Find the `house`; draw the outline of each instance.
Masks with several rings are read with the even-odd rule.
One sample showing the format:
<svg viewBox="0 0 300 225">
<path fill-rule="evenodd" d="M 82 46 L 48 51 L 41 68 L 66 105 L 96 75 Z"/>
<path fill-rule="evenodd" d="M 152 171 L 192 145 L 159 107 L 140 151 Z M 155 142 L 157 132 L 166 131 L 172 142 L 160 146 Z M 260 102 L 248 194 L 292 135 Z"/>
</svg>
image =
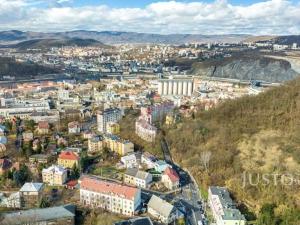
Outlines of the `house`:
<svg viewBox="0 0 300 225">
<path fill-rule="evenodd" d="M 32 163 L 36 163 L 47 164 L 50 160 L 51 156 L 46 154 L 34 154 L 36 155 L 31 155 L 29 158 L 29 162 Z"/>
<path fill-rule="evenodd" d="M 167 167 L 164 172 L 161 178 L 162 183 L 170 190 L 173 190 L 178 188 L 179 187 L 179 183 L 180 179 L 179 176 L 175 170 L 169 167 Z"/>
<path fill-rule="evenodd" d="M 39 224 L 44 225 L 62 225 L 60 224 L 69 225 L 75 225 L 75 205 L 63 205 L 65 206 L 60 206 L 45 208 L 41 208 L 43 209 L 38 208 L 7 213 L 2 214 L 2 223 L 6 225 L 35 225 Z"/>
<path fill-rule="evenodd" d="M 141 157 L 141 163 L 147 167 L 147 169 L 151 169 L 155 167 L 155 162 L 157 161 L 156 157 L 151 154 L 147 152 L 144 152 Z"/>
<path fill-rule="evenodd" d="M 123 165 L 127 168 L 133 168 L 138 166 L 136 156 L 133 152 L 132 154 L 126 155 L 120 158 L 122 159 L 120 160 Z"/>
<path fill-rule="evenodd" d="M 29 142 L 33 140 L 34 138 L 34 136 L 32 132 L 30 131 L 26 132 L 25 132 L 22 134 L 24 142 Z"/>
<path fill-rule="evenodd" d="M 12 166 L 12 164 L 10 160 L 3 158 L 5 159 L 0 159 L 0 175 L 2 175 L 6 172 L 10 170 Z"/>
<path fill-rule="evenodd" d="M 159 160 L 154 163 L 154 167 L 155 171 L 162 173 L 167 169 L 165 168 L 171 167 L 170 165 L 163 160 Z"/>
<path fill-rule="evenodd" d="M 129 168 L 125 171 L 124 176 L 124 183 L 132 185 L 143 188 L 148 188 L 150 185 L 152 181 L 152 176 L 150 173 L 143 171 L 141 171 L 136 168 Z"/>
<path fill-rule="evenodd" d="M 90 176 L 85 176 L 80 179 L 80 201 L 82 205 L 87 206 L 94 208 L 101 208 L 114 213 L 122 214 L 128 216 L 133 216 L 135 212 L 141 203 L 141 190 L 137 188 L 123 185 L 107 181 L 101 180 L 97 178 Z"/>
<path fill-rule="evenodd" d="M 42 135 L 44 134 L 48 134 L 49 132 L 49 123 L 46 121 L 40 121 L 38 124 L 38 133 Z"/>
<path fill-rule="evenodd" d="M 62 151 L 59 156 L 58 159 L 58 165 L 63 166 L 63 167 L 72 169 L 75 166 L 77 166 L 78 168 L 79 164 L 80 158 L 77 153 L 70 151 Z"/>
<path fill-rule="evenodd" d="M 129 220 L 120 221 L 113 224 L 115 225 L 153 225 L 153 223 L 149 217 L 138 217 L 137 218 L 127 219 Z"/>
<path fill-rule="evenodd" d="M 229 193 L 227 189 L 223 187 L 211 186 L 208 191 L 208 203 L 211 209 L 212 213 L 217 225 L 244 225 L 246 224 L 246 220 L 243 214 L 236 208 L 235 204 L 231 198 Z"/>
<path fill-rule="evenodd" d="M 0 207 L 9 208 L 21 208 L 20 203 L 20 194 L 19 192 L 16 192 L 12 193 L 7 196 L 6 194 L 2 193 L 0 193 Z"/>
<path fill-rule="evenodd" d="M 82 133 L 84 139 L 88 139 L 92 138 L 95 134 L 94 132 L 87 130 Z"/>
<path fill-rule="evenodd" d="M 42 198 L 44 185 L 43 183 L 35 183 L 29 182 L 31 183 L 25 183 L 19 191 L 20 195 L 20 206 L 23 208 L 30 208 L 37 207 Z"/>
<path fill-rule="evenodd" d="M 88 140 L 88 152 L 91 153 L 98 152 L 103 150 L 103 137 L 101 136 L 95 136 L 89 139 Z"/>
<path fill-rule="evenodd" d="M 176 220 L 178 218 L 182 217 L 182 213 L 178 211 L 175 207 L 166 201 L 160 198 L 153 194 L 148 204 L 148 212 L 151 216 L 165 224 L 169 224 Z"/>
<path fill-rule="evenodd" d="M 44 168 L 42 171 L 42 174 L 43 182 L 52 185 L 63 185 L 67 180 L 67 170 L 61 166 L 53 165 L 48 168 Z"/>
<path fill-rule="evenodd" d="M 6 145 L 8 141 L 6 136 L 0 136 L 0 144 Z"/>
<path fill-rule="evenodd" d="M 0 136 L 5 136 L 7 134 L 7 130 L 5 126 L 1 125 L 0 126 Z"/>
<path fill-rule="evenodd" d="M 80 126 L 79 122 L 75 121 L 71 122 L 68 124 L 68 133 L 71 134 L 79 134 L 81 129 L 80 130 Z"/>
<path fill-rule="evenodd" d="M 107 129 L 107 133 L 112 134 L 114 134 L 115 135 L 120 133 L 120 125 L 118 123 L 112 122 L 108 122 L 106 126 L 107 126 L 106 131 Z"/>
</svg>

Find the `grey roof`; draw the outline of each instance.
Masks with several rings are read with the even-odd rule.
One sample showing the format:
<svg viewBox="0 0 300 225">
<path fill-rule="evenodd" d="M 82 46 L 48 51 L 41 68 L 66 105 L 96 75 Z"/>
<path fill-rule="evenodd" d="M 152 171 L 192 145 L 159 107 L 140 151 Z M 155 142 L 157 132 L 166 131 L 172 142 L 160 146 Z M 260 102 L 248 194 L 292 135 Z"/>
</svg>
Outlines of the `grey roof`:
<svg viewBox="0 0 300 225">
<path fill-rule="evenodd" d="M 148 209 L 151 208 L 157 212 L 165 217 L 169 217 L 173 210 L 175 209 L 174 206 L 164 200 L 160 198 L 153 194 L 148 204 Z"/>
<path fill-rule="evenodd" d="M 75 216 L 75 205 L 64 205 L 66 206 L 61 206 L 48 208 L 40 209 L 33 209 L 20 211 L 9 213 L 3 214 L 3 221 L 1 221 L 1 224 L 14 225 L 20 225 L 28 222 L 36 222 L 49 221 L 61 218 L 71 218 Z"/>
<path fill-rule="evenodd" d="M 131 176 L 144 180 L 146 180 L 148 176 L 149 176 L 151 175 L 147 172 L 138 170 L 137 168 L 128 168 L 125 172 L 125 174 Z"/>
<path fill-rule="evenodd" d="M 139 218 L 135 218 L 122 221 L 117 222 L 113 225 L 153 225 L 152 221 L 151 220 L 149 217 L 137 217 Z"/>
<path fill-rule="evenodd" d="M 245 220 L 245 218 L 243 214 L 237 209 L 235 204 L 233 200 L 231 199 L 230 194 L 227 189 L 223 187 L 211 186 L 210 189 L 212 195 L 218 195 L 220 201 L 224 212 L 224 215 L 222 215 L 223 220 Z"/>
<path fill-rule="evenodd" d="M 35 183 L 29 182 L 31 183 L 25 183 L 20 190 L 20 192 L 38 192 L 42 189 L 43 185 L 43 183 Z"/>
</svg>

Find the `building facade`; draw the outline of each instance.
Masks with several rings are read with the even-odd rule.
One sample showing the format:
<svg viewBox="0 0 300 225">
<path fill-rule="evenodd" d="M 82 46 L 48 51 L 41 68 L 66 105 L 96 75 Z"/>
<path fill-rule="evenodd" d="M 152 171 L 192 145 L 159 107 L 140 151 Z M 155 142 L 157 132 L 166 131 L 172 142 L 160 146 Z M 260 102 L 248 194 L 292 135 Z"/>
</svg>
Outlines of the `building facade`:
<svg viewBox="0 0 300 225">
<path fill-rule="evenodd" d="M 102 111 L 99 111 L 97 114 L 97 127 L 99 132 L 106 133 L 107 131 L 107 124 L 111 122 L 115 123 L 119 121 L 122 117 L 122 113 L 121 109 L 117 108 L 110 108 Z"/>
<path fill-rule="evenodd" d="M 135 212 L 141 203 L 141 190 L 137 188 L 127 186 L 102 180 L 90 176 L 86 176 L 81 179 L 80 184 L 80 201 L 82 205 L 87 206 L 93 208 L 101 208 L 114 213 L 121 214 L 128 216 L 133 216 Z"/>
<path fill-rule="evenodd" d="M 52 185 L 63 185 L 67 180 L 67 170 L 62 167 L 62 166 L 53 165 L 48 168 L 44 168 L 42 171 L 42 174 L 43 182 Z"/>
</svg>

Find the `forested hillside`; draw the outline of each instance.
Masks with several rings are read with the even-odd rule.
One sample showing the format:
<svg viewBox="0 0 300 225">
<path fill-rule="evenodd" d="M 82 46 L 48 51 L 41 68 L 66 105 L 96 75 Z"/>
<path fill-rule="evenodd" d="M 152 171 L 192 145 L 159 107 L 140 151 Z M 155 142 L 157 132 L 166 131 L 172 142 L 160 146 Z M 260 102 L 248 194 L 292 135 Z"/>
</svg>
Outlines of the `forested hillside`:
<svg viewBox="0 0 300 225">
<path fill-rule="evenodd" d="M 10 58 L 0 57 L 0 78 L 2 78 L 2 76 L 8 76 L 6 75 L 14 76 L 18 79 L 19 78 L 25 79 L 26 78 L 31 78 L 36 75 L 41 74 L 49 74 L 57 72 L 57 70 L 43 66 L 35 64 L 25 63 L 16 62 L 14 59 Z"/>
<path fill-rule="evenodd" d="M 215 109 L 197 114 L 194 119 L 185 119 L 174 128 L 166 129 L 166 137 L 171 146 L 172 153 L 177 162 L 191 171 L 197 180 L 205 189 L 210 185 L 216 185 L 227 186 L 237 199 L 244 203 L 247 208 L 258 216 L 258 225 L 273 225 L 277 224 L 300 225 L 300 191 L 299 187 L 300 169 L 300 78 L 285 85 L 278 87 L 256 96 L 248 96 L 235 100 L 228 100 Z M 283 174 L 289 174 L 295 179 L 292 185 L 285 185 L 280 182 L 275 183 L 271 178 L 269 184 L 259 181 L 257 186 L 250 185 L 248 181 L 243 188 L 243 176 L 245 172 L 254 174 L 257 179 L 258 174 L 278 174 L 277 180 L 280 180 Z"/>
</svg>

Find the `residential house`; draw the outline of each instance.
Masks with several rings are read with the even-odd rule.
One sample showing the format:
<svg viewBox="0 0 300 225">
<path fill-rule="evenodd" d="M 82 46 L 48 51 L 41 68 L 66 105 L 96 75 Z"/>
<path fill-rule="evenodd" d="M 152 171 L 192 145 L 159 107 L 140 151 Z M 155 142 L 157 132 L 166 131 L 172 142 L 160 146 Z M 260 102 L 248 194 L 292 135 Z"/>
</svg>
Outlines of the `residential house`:
<svg viewBox="0 0 300 225">
<path fill-rule="evenodd" d="M 75 166 L 77 166 L 78 168 L 79 164 L 80 158 L 78 154 L 74 152 L 70 151 L 62 151 L 59 156 L 58 159 L 58 165 L 63 166 L 63 167 L 72 169 Z"/>
<path fill-rule="evenodd" d="M 47 164 L 50 160 L 51 156 L 46 154 L 34 154 L 36 155 L 31 155 L 29 158 L 30 163 L 36 163 Z"/>
<path fill-rule="evenodd" d="M 37 207 L 42 198 L 44 185 L 43 183 L 35 183 L 29 182 L 31 183 L 25 183 L 19 191 L 20 195 L 20 206 L 23 208 L 30 208 Z"/>
<path fill-rule="evenodd" d="M 16 192 L 12 193 L 7 196 L 8 195 L 4 193 L 0 193 L 0 207 L 9 208 L 21 208 L 20 201 L 20 194 L 19 192 Z"/>
<path fill-rule="evenodd" d="M 170 190 L 173 190 L 178 188 L 180 183 L 179 184 L 180 179 L 179 176 L 175 170 L 169 167 L 167 167 L 164 172 L 161 178 L 162 183 Z"/>
<path fill-rule="evenodd" d="M 125 171 L 124 176 L 124 183 L 132 185 L 143 188 L 148 188 L 150 185 L 152 181 L 152 176 L 150 173 L 143 171 L 141 171 L 136 168 L 129 168 Z"/>
<path fill-rule="evenodd" d="M 137 188 L 123 185 L 111 182 L 98 179 L 94 177 L 88 176 L 84 176 L 80 181 L 80 201 L 84 206 L 88 206 L 94 208 L 102 208 L 108 211 L 115 213 L 122 214 L 128 216 L 133 216 L 135 212 L 141 203 L 141 190 Z"/>
<path fill-rule="evenodd" d="M 34 136 L 32 132 L 30 131 L 26 131 L 28 132 L 23 132 L 23 134 L 22 134 L 24 142 L 29 142 L 33 140 L 34 138 Z"/>
<path fill-rule="evenodd" d="M 52 185 L 63 185 L 67 180 L 67 171 L 64 167 L 55 165 L 53 165 L 48 168 L 44 168 L 42 171 L 42 174 L 43 182 Z"/>
<path fill-rule="evenodd" d="M 169 224 L 173 222 L 178 218 L 182 217 L 182 214 L 172 205 L 166 201 L 160 198 L 153 194 L 148 204 L 148 212 L 151 216 L 165 224 Z"/>
<path fill-rule="evenodd" d="M 38 133 L 42 135 L 44 134 L 48 134 L 49 132 L 49 123 L 46 121 L 40 121 L 38 124 Z"/>
<path fill-rule="evenodd" d="M 157 161 L 156 161 L 154 165 L 154 169 L 158 172 L 162 173 L 167 169 L 165 168 L 171 167 L 170 165 L 163 160 L 159 160 Z"/>
<path fill-rule="evenodd" d="M 120 160 L 121 162 L 124 166 L 124 167 L 129 168 L 133 168 L 138 166 L 136 155 L 134 153 L 126 155 L 120 158 L 122 159 Z"/>
<path fill-rule="evenodd" d="M 5 158 L 4 159 L 0 159 L 0 175 L 4 175 L 3 174 L 11 169 L 12 165 L 11 161 Z"/>
<path fill-rule="evenodd" d="M 141 164 L 145 165 L 148 168 L 146 169 L 151 169 L 155 167 L 155 163 L 157 160 L 157 158 L 151 154 L 147 152 L 144 152 L 141 157 Z"/>
<path fill-rule="evenodd" d="M 70 122 L 68 125 L 68 133 L 71 134 L 79 134 L 81 129 L 80 126 L 79 122 L 77 121 L 72 121 L 74 122 Z"/>
</svg>

